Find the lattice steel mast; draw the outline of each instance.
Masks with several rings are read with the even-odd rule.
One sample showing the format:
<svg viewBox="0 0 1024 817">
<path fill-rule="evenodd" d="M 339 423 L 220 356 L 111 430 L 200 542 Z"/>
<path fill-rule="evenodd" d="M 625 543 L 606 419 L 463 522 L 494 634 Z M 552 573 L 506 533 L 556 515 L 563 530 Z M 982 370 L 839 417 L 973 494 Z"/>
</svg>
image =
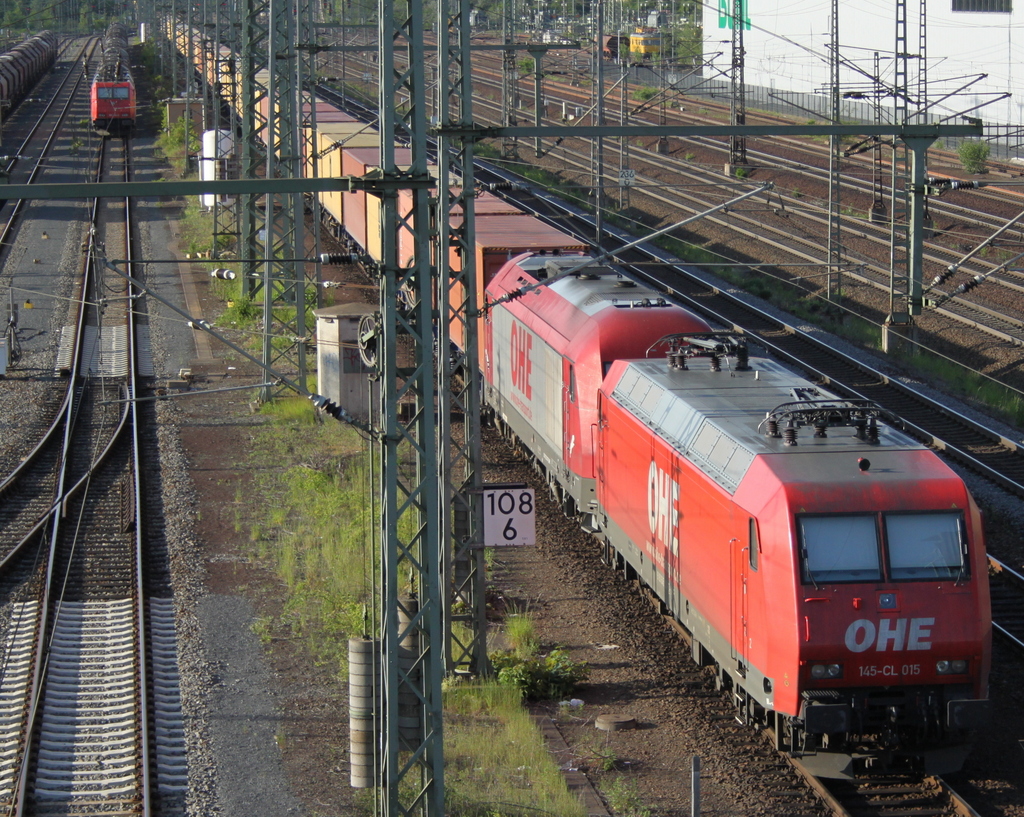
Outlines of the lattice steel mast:
<svg viewBox="0 0 1024 817">
<path fill-rule="evenodd" d="M 383 808 L 385 814 L 442 817 L 444 810 L 441 679 L 444 675 L 444 638 L 441 578 L 442 531 L 440 502 L 438 437 L 435 426 L 437 379 L 434 356 L 435 290 L 430 258 L 429 191 L 433 184 L 428 171 L 423 4 L 416 0 L 379 0 L 380 125 L 380 195 L 383 225 L 394 224 L 410 232 L 413 249 L 411 265 L 399 267 L 396 230 L 383 229 L 378 340 L 381 373 L 379 447 L 383 476 L 382 541 L 382 741 Z M 410 169 L 400 170 L 395 156 L 398 139 L 410 146 Z M 399 217 L 398 189 L 411 190 L 412 206 L 409 216 Z M 395 57 L 400 50 L 408 56 L 401 68 Z M 394 658 L 403 652 L 409 658 L 401 667 Z M 399 99 L 409 101 L 403 112 Z"/>
<path fill-rule="evenodd" d="M 885 325 L 895 328 L 900 327 L 909 328 L 911 321 L 909 305 L 910 288 L 907 222 L 909 211 L 909 152 L 905 142 L 894 137 L 891 170 L 890 274 L 890 306 Z M 894 75 L 892 88 L 894 124 L 909 124 L 908 28 L 906 0 L 895 0 L 895 17 Z"/>
<path fill-rule="evenodd" d="M 442 471 L 440 518 L 444 533 L 442 561 L 450 575 L 445 575 L 445 632 L 449 634 L 446 666 L 449 671 L 480 673 L 487 669 L 485 583 L 479 498 L 482 485 L 480 437 L 480 380 L 476 307 L 478 285 L 475 246 L 475 185 L 472 89 L 469 79 L 470 49 L 469 3 L 464 0 L 450 0 L 438 3 L 438 31 L 449 30 L 449 37 L 438 40 L 438 118 L 443 128 L 463 128 L 467 134 L 461 138 L 439 137 L 438 230 L 438 296 L 440 318 L 438 322 L 439 372 L 439 424 Z M 451 320 L 460 329 L 465 353 L 451 367 L 447 363 Z M 465 418 L 461 440 L 451 434 L 451 417 L 458 412 Z M 455 248 L 460 260 L 459 270 L 451 270 L 448 246 Z M 462 213 L 460 226 L 452 228 L 450 215 L 461 208 Z"/>
<path fill-rule="evenodd" d="M 746 24 L 746 0 L 731 0 L 731 74 L 730 122 L 733 126 L 746 124 L 745 95 L 745 86 L 743 30 Z M 730 168 L 747 165 L 746 138 L 740 135 L 732 135 L 730 139 Z"/>
<path fill-rule="evenodd" d="M 264 80 L 258 79 L 267 68 L 268 8 L 266 0 L 243 0 L 240 23 L 241 31 L 240 67 L 242 131 L 241 154 L 242 177 L 248 179 L 259 178 L 266 158 L 266 149 L 263 134 L 266 129 L 266 120 L 261 113 L 261 103 L 269 94 Z M 255 299 L 262 286 L 257 259 L 261 257 L 262 247 L 259 235 L 263 225 L 263 214 L 260 208 L 261 195 L 256 194 L 242 194 L 239 199 L 241 289 L 243 297 Z"/>
<path fill-rule="evenodd" d="M 219 131 L 225 124 L 231 136 L 232 151 L 230 159 L 223 160 L 224 178 L 236 178 L 238 169 L 238 153 L 235 147 L 239 125 L 235 102 L 238 91 L 236 87 L 236 59 L 239 29 L 234 23 L 235 8 L 226 4 L 214 3 L 213 40 L 214 44 L 215 76 L 212 91 L 214 105 L 211 126 Z M 213 242 L 213 258 L 221 257 L 224 249 L 230 246 L 237 255 L 239 241 L 238 200 L 215 195 L 212 200 Z M 222 121 L 221 100 L 226 97 L 229 103 L 226 123 Z M 218 133 L 216 155 L 220 155 L 221 138 Z M 222 52 L 221 46 L 228 45 L 228 50 Z"/>
<path fill-rule="evenodd" d="M 502 24 L 503 43 L 507 48 L 503 51 L 503 68 L 502 89 L 503 123 L 509 127 L 517 125 L 518 91 L 516 54 L 515 43 L 516 17 L 515 15 L 516 0 L 502 0 L 503 19 Z M 513 159 L 517 157 L 517 140 L 510 136 L 502 136 L 501 141 L 502 158 Z"/>
<path fill-rule="evenodd" d="M 841 270 L 843 259 L 841 212 L 841 173 L 842 139 L 839 135 L 831 135 L 830 141 L 829 188 L 829 222 L 827 296 L 830 300 L 841 298 Z M 840 124 L 842 95 L 840 87 L 839 72 L 840 57 L 839 52 L 839 0 L 832 0 L 831 9 L 830 42 L 829 49 L 830 87 L 832 106 L 832 122 L 836 125 Z"/>
</svg>

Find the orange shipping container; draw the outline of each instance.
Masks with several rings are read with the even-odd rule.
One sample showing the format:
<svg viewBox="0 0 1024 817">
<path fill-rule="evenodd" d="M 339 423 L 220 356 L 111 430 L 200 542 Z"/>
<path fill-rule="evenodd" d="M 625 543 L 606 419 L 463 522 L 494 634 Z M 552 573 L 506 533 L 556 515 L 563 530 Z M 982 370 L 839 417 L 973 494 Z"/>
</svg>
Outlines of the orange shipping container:
<svg viewBox="0 0 1024 817">
<path fill-rule="evenodd" d="M 581 254 L 589 249 L 586 243 L 567 235 L 532 216 L 520 213 L 506 214 L 479 215 L 475 220 L 475 255 L 478 308 L 481 304 L 484 290 L 494 276 L 507 261 L 525 252 L 560 254 Z M 463 343 L 461 326 L 453 322 L 450 329 L 452 342 L 461 347 Z M 463 289 L 457 285 L 452 287 L 451 302 L 455 304 L 465 297 Z M 450 264 L 453 270 L 461 270 L 461 263 L 457 254 L 450 250 Z M 454 227 L 460 219 L 452 219 Z"/>
<path fill-rule="evenodd" d="M 344 192 L 342 196 L 343 218 L 346 231 L 359 247 L 377 261 L 380 257 L 380 197 L 366 195 L 365 191 Z M 380 148 L 347 148 L 342 148 L 342 175 L 361 177 L 380 165 Z M 411 150 L 407 148 L 398 148 L 395 152 L 395 161 L 399 167 L 409 167 L 412 159 Z M 374 212 L 370 217 L 375 225 L 372 236 L 368 231 L 368 218 L 367 213 L 371 208 Z"/>
<path fill-rule="evenodd" d="M 318 123 L 315 140 L 303 142 L 306 149 L 315 148 L 318 158 L 317 172 L 320 178 L 339 177 L 344 175 L 342 168 L 342 147 L 363 147 L 372 148 L 378 145 L 379 135 L 361 122 L 352 122 L 338 122 Z M 336 237 L 344 223 L 342 191 L 332 191 L 320 195 L 321 206 L 330 216 L 336 227 L 335 233 Z M 304 174 L 309 177 L 313 175 L 312 163 L 308 154 L 305 158 Z"/>
</svg>

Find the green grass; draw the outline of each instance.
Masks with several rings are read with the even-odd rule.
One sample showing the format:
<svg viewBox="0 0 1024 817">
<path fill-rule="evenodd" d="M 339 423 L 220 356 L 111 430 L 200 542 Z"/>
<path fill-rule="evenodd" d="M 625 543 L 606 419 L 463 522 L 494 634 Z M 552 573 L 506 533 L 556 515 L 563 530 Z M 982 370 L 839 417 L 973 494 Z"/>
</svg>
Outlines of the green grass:
<svg viewBox="0 0 1024 817">
<path fill-rule="evenodd" d="M 620 777 L 614 781 L 605 793 L 607 801 L 614 814 L 620 817 L 651 817 L 652 813 L 651 809 L 643 805 L 635 779 L 629 781 Z"/>
<path fill-rule="evenodd" d="M 585 813 L 578 799 L 567 790 L 561 774 L 530 715 L 522 708 L 517 690 L 493 682 L 481 681 L 449 685 L 444 693 L 447 814 L 456 817 L 525 817 L 529 815 L 557 815 L 561 817 L 581 817 Z"/>
<path fill-rule="evenodd" d="M 515 612 L 505 618 L 504 625 L 504 633 L 510 647 L 517 656 L 525 658 L 536 653 L 539 646 L 539 642 L 534 621 L 532 617 L 526 613 Z"/>
<path fill-rule="evenodd" d="M 274 568 L 287 589 L 287 602 L 279 620 L 259 619 L 252 628 L 264 645 L 281 636 L 302 644 L 317 664 L 330 668 L 340 684 L 347 678 L 347 639 L 369 630 L 367 610 L 375 609 L 374 582 L 378 567 L 375 542 L 380 510 L 369 498 L 377 493 L 374 449 L 352 428 L 332 421 L 320 422 L 308 401 L 297 397 L 265 404 L 260 411 L 268 420 L 254 431 L 250 464 L 256 474 L 255 484 L 238 495 L 242 516 L 238 526 L 249 529 L 254 556 Z M 521 689 L 492 682 L 445 683 L 445 741 L 447 814 L 457 817 L 525 817 L 545 814 L 576 817 L 584 813 L 576 797 L 570 793 L 540 734 L 522 703 Z M 525 650 L 536 647 L 537 638 L 529 615 L 512 615 L 511 638 Z M 563 671 L 565 662 L 556 657 L 550 661 Z"/>
<path fill-rule="evenodd" d="M 257 475 L 253 492 L 251 536 L 257 556 L 274 564 L 287 587 L 289 596 L 280 627 L 304 640 L 318 664 L 334 667 L 341 678 L 345 672 L 347 637 L 362 634 L 364 607 L 371 602 L 375 559 L 372 544 L 377 524 L 372 504 L 366 501 L 373 487 L 365 443 L 353 429 L 333 423 L 319 423 L 309 401 L 297 397 L 268 403 L 261 410 L 275 420 L 257 431 L 252 462 Z"/>
</svg>

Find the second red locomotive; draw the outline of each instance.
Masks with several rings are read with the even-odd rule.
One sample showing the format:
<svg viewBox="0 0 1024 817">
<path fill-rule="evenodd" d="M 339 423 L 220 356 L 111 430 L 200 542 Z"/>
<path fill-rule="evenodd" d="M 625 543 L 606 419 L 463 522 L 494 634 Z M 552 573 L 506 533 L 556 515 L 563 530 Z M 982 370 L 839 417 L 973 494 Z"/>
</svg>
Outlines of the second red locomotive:
<svg viewBox="0 0 1024 817">
<path fill-rule="evenodd" d="M 691 635 L 695 661 L 716 666 L 719 685 L 731 691 L 739 720 L 772 726 L 778 747 L 800 758 L 820 776 L 846 777 L 867 766 L 945 772 L 961 768 L 974 730 L 986 722 L 991 635 L 987 566 L 980 513 L 962 480 L 933 453 L 900 431 L 897 422 L 872 403 L 841 399 L 768 358 L 749 359 L 742 342 L 702 331 L 696 318 L 659 344 L 673 307 L 636 304 L 611 269 L 580 269 L 574 278 L 560 278 L 553 260 L 521 257 L 509 263 L 491 282 L 484 342 L 485 393 L 500 423 L 532 450 L 558 494 L 576 504 L 586 527 L 597 534 L 607 560 L 654 591 Z M 597 306 L 592 283 L 604 278 L 605 302 Z M 549 274 L 556 283 L 531 290 Z"/>
<path fill-rule="evenodd" d="M 109 27 L 104 38 L 100 64 L 92 82 L 90 95 L 91 109 L 91 118 L 94 128 L 105 135 L 128 135 L 133 131 L 136 118 L 136 91 L 130 68 L 128 52 L 128 28 L 122 24 L 113 22 Z"/>
</svg>

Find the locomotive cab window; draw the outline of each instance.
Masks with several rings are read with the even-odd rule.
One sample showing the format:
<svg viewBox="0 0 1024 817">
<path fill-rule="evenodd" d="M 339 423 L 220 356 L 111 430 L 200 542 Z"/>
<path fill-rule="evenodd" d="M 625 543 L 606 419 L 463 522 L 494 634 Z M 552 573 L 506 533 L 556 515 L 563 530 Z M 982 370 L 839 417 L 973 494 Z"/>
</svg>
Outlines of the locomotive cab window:
<svg viewBox="0 0 1024 817">
<path fill-rule="evenodd" d="M 884 520 L 891 576 L 893 580 L 932 579 L 953 579 L 966 577 L 966 544 L 962 513 L 885 514 Z"/>
<path fill-rule="evenodd" d="M 97 86 L 96 93 L 98 99 L 130 99 L 130 90 L 128 86 Z"/>
<path fill-rule="evenodd" d="M 813 584 L 880 581 L 882 574 L 879 552 L 877 521 L 875 515 L 830 515 L 826 516 L 805 516 L 797 518 L 801 547 L 803 581 Z"/>
</svg>

